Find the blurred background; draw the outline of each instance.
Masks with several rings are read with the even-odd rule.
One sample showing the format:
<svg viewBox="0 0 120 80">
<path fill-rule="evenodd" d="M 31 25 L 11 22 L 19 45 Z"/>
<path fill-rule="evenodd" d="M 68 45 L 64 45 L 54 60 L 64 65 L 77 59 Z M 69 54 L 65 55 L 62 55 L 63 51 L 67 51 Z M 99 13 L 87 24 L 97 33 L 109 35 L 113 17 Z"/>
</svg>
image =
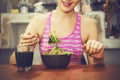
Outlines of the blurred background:
<svg viewBox="0 0 120 80">
<path fill-rule="evenodd" d="M 9 64 L 9 57 L 12 53 L 17 45 L 19 40 L 19 35 L 24 32 L 25 29 L 32 17 L 39 14 L 48 12 L 56 8 L 57 3 L 56 0 L 0 0 L 0 64 Z M 120 0 L 83 0 L 75 7 L 75 11 L 80 13 L 91 18 L 95 19 L 96 23 L 98 24 L 99 38 L 104 44 L 105 46 L 105 52 L 104 54 L 105 64 L 120 64 L 120 58 L 119 60 L 120 54 Z M 38 45 L 35 50 L 35 56 L 34 56 L 36 60 L 34 62 L 38 65 L 40 60 L 39 56 Z"/>
</svg>

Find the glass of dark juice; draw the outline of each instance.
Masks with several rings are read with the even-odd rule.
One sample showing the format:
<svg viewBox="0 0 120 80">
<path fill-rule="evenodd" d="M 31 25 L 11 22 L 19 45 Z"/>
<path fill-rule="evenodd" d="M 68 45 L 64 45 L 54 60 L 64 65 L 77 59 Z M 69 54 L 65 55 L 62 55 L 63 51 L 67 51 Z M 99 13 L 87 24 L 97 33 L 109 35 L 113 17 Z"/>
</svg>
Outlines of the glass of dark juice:
<svg viewBox="0 0 120 80">
<path fill-rule="evenodd" d="M 18 71 L 23 72 L 27 72 L 31 71 L 33 59 L 33 50 L 32 46 L 17 46 L 15 53 L 16 61 L 18 69 Z"/>
</svg>

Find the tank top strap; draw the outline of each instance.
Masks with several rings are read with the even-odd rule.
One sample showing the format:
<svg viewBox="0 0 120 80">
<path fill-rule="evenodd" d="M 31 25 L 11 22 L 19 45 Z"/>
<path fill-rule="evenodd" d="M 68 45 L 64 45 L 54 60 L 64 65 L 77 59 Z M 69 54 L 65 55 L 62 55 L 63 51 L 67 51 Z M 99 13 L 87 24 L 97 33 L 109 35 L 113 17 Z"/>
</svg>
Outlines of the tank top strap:
<svg viewBox="0 0 120 80">
<path fill-rule="evenodd" d="M 81 17 L 79 13 L 77 13 L 77 18 L 75 26 L 75 30 L 80 30 L 81 24 Z"/>
<path fill-rule="evenodd" d="M 51 22 L 50 23 L 51 19 L 52 12 L 49 12 L 46 23 L 46 27 L 49 28 L 50 28 Z"/>
<path fill-rule="evenodd" d="M 45 28 L 44 31 L 45 36 L 49 35 L 47 36 L 49 36 L 50 31 L 51 19 L 52 12 L 49 12 L 46 22 Z M 44 35 L 43 34 L 43 36 L 44 36 Z"/>
<path fill-rule="evenodd" d="M 41 41 L 41 44 L 44 44 L 45 41 L 47 43 L 49 37 L 50 29 L 50 23 L 51 25 L 50 21 L 52 13 L 53 12 L 49 12 L 48 16 L 46 20 L 46 24 L 45 27 Z"/>
<path fill-rule="evenodd" d="M 79 34 L 81 43 L 82 45 L 82 41 L 81 28 L 81 17 L 80 13 L 77 13 L 77 17 L 76 28 L 78 31 L 80 35 Z"/>
<path fill-rule="evenodd" d="M 81 37 L 81 20 L 80 15 L 81 14 L 77 13 L 76 20 L 76 22 L 74 30 L 72 34 L 70 35 L 72 36 L 76 36 Z M 80 39 L 81 39 L 81 38 L 80 37 Z"/>
</svg>

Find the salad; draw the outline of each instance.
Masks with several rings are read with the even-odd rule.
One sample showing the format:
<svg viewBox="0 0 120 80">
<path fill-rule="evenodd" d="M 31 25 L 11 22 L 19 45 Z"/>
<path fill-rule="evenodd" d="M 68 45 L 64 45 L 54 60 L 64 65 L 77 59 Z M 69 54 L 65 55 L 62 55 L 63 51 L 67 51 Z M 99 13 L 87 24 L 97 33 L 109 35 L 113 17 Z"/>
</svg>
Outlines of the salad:
<svg viewBox="0 0 120 80">
<path fill-rule="evenodd" d="M 53 44 L 54 45 L 52 49 L 48 52 L 44 52 L 43 54 L 48 55 L 61 55 L 65 54 L 68 55 L 72 54 L 72 52 L 66 51 L 62 48 L 60 48 L 58 47 L 58 43 L 62 41 L 55 35 L 55 31 L 53 31 L 50 36 L 49 39 L 48 44 L 52 45 Z"/>
</svg>

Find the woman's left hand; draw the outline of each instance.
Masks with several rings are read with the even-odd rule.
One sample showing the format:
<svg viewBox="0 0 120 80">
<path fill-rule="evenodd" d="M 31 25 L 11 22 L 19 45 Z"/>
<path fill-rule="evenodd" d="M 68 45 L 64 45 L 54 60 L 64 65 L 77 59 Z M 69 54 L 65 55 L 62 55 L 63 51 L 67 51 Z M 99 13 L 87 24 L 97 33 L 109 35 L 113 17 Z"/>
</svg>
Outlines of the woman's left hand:
<svg viewBox="0 0 120 80">
<path fill-rule="evenodd" d="M 92 57 L 97 58 L 98 59 L 103 58 L 104 48 L 103 42 L 102 44 L 100 41 L 92 40 L 88 40 L 87 43 L 84 44 L 83 47 L 84 48 L 86 53 Z"/>
</svg>

